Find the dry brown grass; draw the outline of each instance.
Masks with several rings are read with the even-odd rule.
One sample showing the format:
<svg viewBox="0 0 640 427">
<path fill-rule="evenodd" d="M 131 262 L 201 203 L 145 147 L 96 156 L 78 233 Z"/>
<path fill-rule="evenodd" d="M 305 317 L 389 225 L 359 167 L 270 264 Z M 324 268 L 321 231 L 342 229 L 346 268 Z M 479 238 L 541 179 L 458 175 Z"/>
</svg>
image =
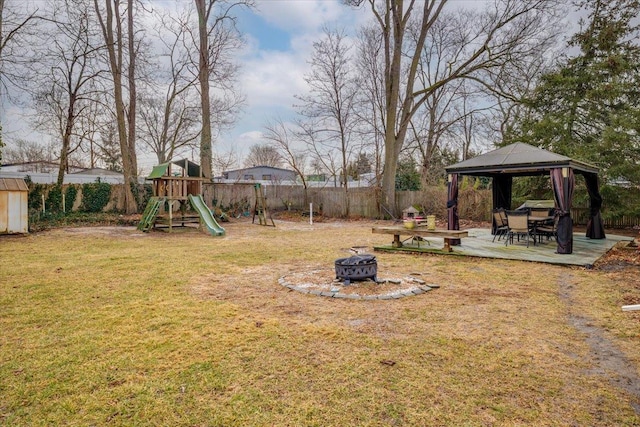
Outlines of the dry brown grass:
<svg viewBox="0 0 640 427">
<path fill-rule="evenodd" d="M 380 275 L 419 273 L 424 281 L 442 286 L 423 295 L 388 301 L 350 301 L 305 295 L 279 286 L 278 277 L 331 264 L 336 258 L 347 256 L 348 247 L 382 245 L 388 237 L 370 233 L 371 222 L 278 223 L 276 228 L 240 223 L 226 224 L 227 235 L 220 239 L 193 232 L 140 234 L 132 230 L 103 228 L 58 230 L 22 238 L 0 238 L 0 324 L 3 331 L 0 348 L 0 423 L 8 425 L 145 425 L 270 426 L 494 425 L 601 426 L 640 424 L 638 393 L 614 380 L 638 379 L 640 362 L 639 314 L 620 311 L 620 305 L 640 301 L 639 275 L 627 273 L 631 267 L 588 270 L 519 262 L 452 257 L 377 253 Z M 595 333 L 605 347 L 594 347 L 590 340 Z M 598 354 L 608 345 L 612 354 Z M 603 363 L 607 358 L 621 363 Z"/>
</svg>

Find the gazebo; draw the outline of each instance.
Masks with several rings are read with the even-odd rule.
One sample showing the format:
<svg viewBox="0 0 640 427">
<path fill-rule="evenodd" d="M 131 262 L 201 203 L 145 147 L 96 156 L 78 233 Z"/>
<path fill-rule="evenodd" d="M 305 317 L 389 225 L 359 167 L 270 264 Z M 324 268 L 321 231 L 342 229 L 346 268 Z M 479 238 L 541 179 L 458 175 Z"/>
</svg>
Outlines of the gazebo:
<svg viewBox="0 0 640 427">
<path fill-rule="evenodd" d="M 601 214 L 602 198 L 599 192 L 598 169 L 594 166 L 523 143 L 515 143 L 444 168 L 448 175 L 448 230 L 459 230 L 459 220 L 457 212 L 458 180 L 459 175 L 482 176 L 492 178 L 493 200 L 493 208 L 511 209 L 513 177 L 549 175 L 554 193 L 555 207 L 558 218 L 557 233 L 557 254 L 571 254 L 573 250 L 573 224 L 570 214 L 576 174 L 583 176 L 590 199 L 590 217 L 587 225 L 586 236 L 592 239 L 605 239 L 605 234 Z"/>
</svg>

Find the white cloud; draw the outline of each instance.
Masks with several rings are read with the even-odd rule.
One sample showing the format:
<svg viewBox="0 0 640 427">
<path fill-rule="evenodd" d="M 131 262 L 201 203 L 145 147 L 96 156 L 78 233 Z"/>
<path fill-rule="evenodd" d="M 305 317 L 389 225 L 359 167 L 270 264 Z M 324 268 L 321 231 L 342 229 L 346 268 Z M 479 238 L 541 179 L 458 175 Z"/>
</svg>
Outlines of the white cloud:
<svg viewBox="0 0 640 427">
<path fill-rule="evenodd" d="M 258 107 L 268 105 L 274 105 L 291 108 L 295 100 L 294 95 L 302 93 L 307 89 L 303 77 L 307 70 L 306 60 L 293 52 L 262 51 L 252 58 L 245 60 L 242 67 L 241 83 L 243 90 L 247 96 L 249 107 Z"/>
<path fill-rule="evenodd" d="M 250 34 L 245 35 L 247 42 L 243 54 L 240 84 L 248 99 L 248 108 L 270 106 L 291 109 L 296 101 L 294 95 L 305 94 L 308 89 L 303 76 L 309 72 L 309 61 L 311 55 L 313 42 L 322 38 L 322 26 L 326 24 L 350 22 L 350 28 L 355 29 L 355 20 L 369 17 L 368 11 L 355 9 L 345 6 L 338 0 L 258 0 L 259 15 L 271 24 L 289 33 L 290 39 L 290 47 L 288 51 L 259 50 L 260 43 Z"/>
<path fill-rule="evenodd" d="M 262 142 L 264 137 L 263 133 L 260 131 L 252 131 L 243 133 L 238 136 L 238 142 L 243 144 L 250 145 L 256 144 Z"/>
<path fill-rule="evenodd" d="M 266 21 L 275 26 L 286 31 L 297 32 L 311 32 L 315 31 L 327 22 L 338 20 L 344 13 L 346 7 L 337 0 L 259 0 L 257 3 L 258 12 Z"/>
</svg>

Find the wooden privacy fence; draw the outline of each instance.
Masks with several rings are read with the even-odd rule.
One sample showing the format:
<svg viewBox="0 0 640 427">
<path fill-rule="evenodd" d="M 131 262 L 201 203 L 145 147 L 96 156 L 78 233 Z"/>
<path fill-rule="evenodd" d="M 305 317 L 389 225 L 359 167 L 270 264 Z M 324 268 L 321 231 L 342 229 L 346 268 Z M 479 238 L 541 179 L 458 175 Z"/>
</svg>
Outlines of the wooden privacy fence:
<svg viewBox="0 0 640 427">
<path fill-rule="evenodd" d="M 349 217 L 380 218 L 380 213 L 375 188 L 350 188 L 346 194 L 343 188 L 328 187 L 307 189 L 306 194 L 302 186 L 270 185 L 264 187 L 269 209 L 274 210 L 290 209 L 308 211 L 311 202 L 315 213 L 319 212 L 329 217 L 346 217 L 347 205 Z M 447 191 L 445 186 L 435 186 L 419 191 L 398 191 L 396 195 L 397 205 L 401 210 L 413 205 L 426 214 L 435 215 L 439 218 L 446 218 Z M 458 199 L 458 212 L 461 219 L 477 221 L 491 221 L 492 195 L 491 190 L 470 188 L 460 189 Z M 215 184 L 214 189 L 215 199 L 224 209 L 243 203 L 250 212 L 256 202 L 252 184 Z M 640 217 L 624 216 L 617 218 L 604 218 L 605 228 L 619 228 L 640 226 Z M 575 225 L 587 225 L 589 209 L 584 207 L 574 207 L 571 212 Z"/>
<path fill-rule="evenodd" d="M 281 185 L 268 185 L 264 187 L 268 209 L 273 211 L 286 209 L 308 211 L 312 202 L 314 211 L 329 217 L 339 218 L 348 216 L 354 218 L 381 218 L 377 194 L 375 188 L 350 188 L 347 193 L 341 188 L 330 187 L 305 189 L 301 186 Z M 213 190 L 213 200 L 206 200 L 206 204 L 213 204 L 228 212 L 232 216 L 251 215 L 255 204 L 255 195 L 254 184 L 215 184 Z M 396 195 L 397 205 L 401 210 L 413 205 L 426 214 L 444 219 L 447 215 L 447 192 L 445 186 L 435 186 L 419 191 L 398 191 Z M 492 195 L 490 190 L 469 188 L 460 189 L 458 199 L 458 212 L 461 219 L 477 221 L 491 221 Z M 635 216 L 622 216 L 614 218 L 609 218 L 603 214 L 605 228 L 627 228 L 640 226 L 640 218 Z M 112 183 L 110 200 L 103 211 L 119 211 L 124 209 L 123 185 Z M 575 225 L 586 225 L 589 218 L 589 207 L 572 207 L 571 214 Z M 72 210 L 79 210 L 82 199 L 81 191 L 79 191 Z M 46 198 L 49 188 L 42 193 Z M 139 206 L 142 211 L 145 206 Z"/>
<path fill-rule="evenodd" d="M 605 228 L 623 228 L 640 227 L 640 217 L 624 215 L 617 217 L 609 218 L 605 215 L 603 218 Z M 580 225 L 586 225 L 589 219 L 589 213 L 590 209 L 585 207 L 573 207 L 571 210 L 571 216 L 575 224 Z"/>
<path fill-rule="evenodd" d="M 322 188 L 310 188 L 305 191 L 302 186 L 270 185 L 264 187 L 268 208 L 272 210 L 292 209 L 308 211 L 311 203 L 314 211 L 330 217 L 347 217 L 380 218 L 380 213 L 375 188 L 350 188 L 347 193 L 341 188 L 326 187 Z M 431 187 L 422 191 L 400 191 L 396 193 L 397 204 L 401 210 L 413 205 L 425 213 L 444 218 L 447 214 L 446 206 L 447 196 L 446 187 Z M 460 191 L 459 198 L 459 213 L 461 218 L 485 221 L 490 219 L 491 211 L 491 191 L 469 189 Z M 253 209 L 255 198 L 253 184 L 215 184 L 214 189 L 214 202 L 223 208 L 232 210 L 239 205 Z"/>
</svg>

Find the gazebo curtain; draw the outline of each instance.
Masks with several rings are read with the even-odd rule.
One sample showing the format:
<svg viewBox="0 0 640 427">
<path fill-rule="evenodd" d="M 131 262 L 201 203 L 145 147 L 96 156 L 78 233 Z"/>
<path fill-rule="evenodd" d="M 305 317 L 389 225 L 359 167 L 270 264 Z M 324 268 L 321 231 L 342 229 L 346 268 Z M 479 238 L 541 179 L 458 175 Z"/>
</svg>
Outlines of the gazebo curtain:
<svg viewBox="0 0 640 427">
<path fill-rule="evenodd" d="M 494 175 L 492 182 L 492 189 L 493 209 L 500 208 L 507 210 L 511 209 L 512 195 L 512 189 L 513 177 L 509 175 Z M 495 221 L 492 220 L 492 234 L 495 234 L 496 226 Z"/>
<path fill-rule="evenodd" d="M 458 200 L 458 174 L 449 174 L 448 191 L 447 210 L 448 214 L 448 230 L 459 230 L 459 218 L 457 210 Z M 460 245 L 460 239 L 450 239 L 450 245 Z"/>
<path fill-rule="evenodd" d="M 572 201 L 575 184 L 574 174 L 572 168 L 553 168 L 550 172 L 556 207 L 556 216 L 558 216 L 557 229 L 557 254 L 571 254 L 573 247 L 573 225 L 570 213 L 572 205 Z"/>
<path fill-rule="evenodd" d="M 605 234 L 603 221 L 601 216 L 602 198 L 599 192 L 598 178 L 596 174 L 584 174 L 587 189 L 590 199 L 590 217 L 587 224 L 586 233 L 586 237 L 593 239 L 602 239 L 606 238 Z"/>
</svg>

